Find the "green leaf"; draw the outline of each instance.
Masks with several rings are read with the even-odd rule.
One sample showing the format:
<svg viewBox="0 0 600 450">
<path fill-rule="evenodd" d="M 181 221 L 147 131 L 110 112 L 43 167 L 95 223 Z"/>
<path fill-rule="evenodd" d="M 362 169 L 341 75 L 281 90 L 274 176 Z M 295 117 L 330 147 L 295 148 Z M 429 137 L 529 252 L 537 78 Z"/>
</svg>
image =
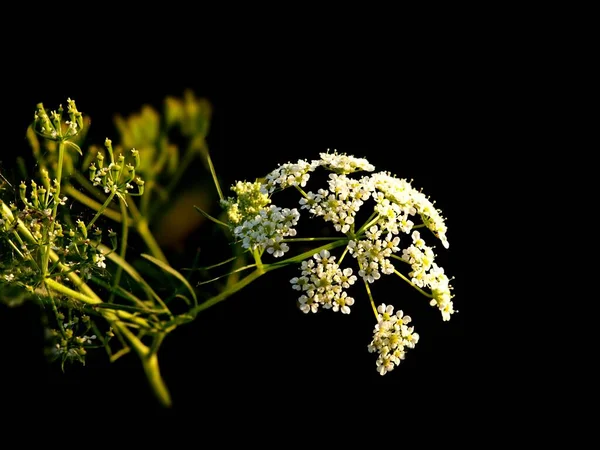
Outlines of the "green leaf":
<svg viewBox="0 0 600 450">
<path fill-rule="evenodd" d="M 214 222 L 229 229 L 229 225 L 213 217 L 198 207 L 196 206 L 194 206 L 195 209 L 205 217 Z"/>
<path fill-rule="evenodd" d="M 173 297 L 175 298 L 179 298 L 183 299 L 188 306 L 191 306 L 191 302 L 187 297 L 182 294 L 177 294 Z"/>
<path fill-rule="evenodd" d="M 186 278 L 179 272 L 167 264 L 160 260 L 150 255 L 146 254 L 141 254 L 141 256 L 153 263 L 159 267 L 166 272 L 172 275 L 180 281 L 181 281 L 191 294 L 195 305 L 199 304 L 196 294 L 194 290 Z"/>
<path fill-rule="evenodd" d="M 82 157 L 83 155 L 83 153 L 81 149 L 78 145 L 71 141 L 66 141 L 65 144 L 71 147 L 77 151 Z"/>
<path fill-rule="evenodd" d="M 138 312 L 142 313 L 161 314 L 168 313 L 168 311 L 162 310 L 157 310 L 145 308 L 140 308 L 131 306 L 123 305 L 112 303 L 101 303 L 93 305 L 94 308 L 101 308 L 106 309 L 121 310 L 130 312 L 134 313 Z"/>
</svg>

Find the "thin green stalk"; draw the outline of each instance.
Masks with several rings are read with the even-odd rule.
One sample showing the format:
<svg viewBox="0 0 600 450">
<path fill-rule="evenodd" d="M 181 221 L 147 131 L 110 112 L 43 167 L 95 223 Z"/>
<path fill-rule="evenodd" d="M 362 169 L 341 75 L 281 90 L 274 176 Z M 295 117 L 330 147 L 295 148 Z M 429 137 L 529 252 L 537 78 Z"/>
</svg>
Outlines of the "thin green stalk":
<svg viewBox="0 0 600 450">
<path fill-rule="evenodd" d="M 15 244 L 9 239 L 8 241 L 11 246 L 24 260 L 28 260 L 32 262 L 35 267 L 39 270 L 40 269 L 37 263 L 37 262 L 29 252 L 28 255 L 29 256 L 25 256 Z M 25 244 L 16 230 L 13 233 L 13 234 L 21 246 Z"/>
<path fill-rule="evenodd" d="M 102 301 L 96 298 L 91 297 L 83 293 L 79 292 L 67 287 L 51 278 L 46 278 L 44 282 L 48 288 L 67 296 L 73 299 L 78 300 L 85 303 L 90 305 L 102 303 Z"/>
<path fill-rule="evenodd" d="M 247 286 L 268 271 L 273 269 L 274 268 L 263 270 L 257 269 L 236 283 L 231 286 L 226 290 L 206 301 L 191 309 L 188 314 L 195 316 L 200 312 L 226 299 L 236 292 Z"/>
<path fill-rule="evenodd" d="M 117 311 L 103 310 L 103 315 L 114 328 L 116 333 L 120 333 L 125 336 L 142 360 L 147 377 L 153 390 L 163 405 L 171 405 L 170 397 L 159 370 L 156 355 L 148 357 L 149 349 L 119 319 L 131 320 L 139 324 L 143 324 L 148 328 L 148 324 L 143 318 L 137 317 L 125 311 Z M 47 257 L 53 260 L 57 266 L 71 281 L 80 292 L 72 290 L 50 278 L 46 278 L 44 282 L 48 288 L 54 288 L 59 292 L 63 291 L 66 295 L 79 297 L 83 301 L 92 304 L 103 303 L 97 295 L 76 273 L 71 271 L 59 261 L 59 256 L 50 248 Z M 16 224 L 18 229 L 30 242 L 35 242 L 35 238 L 19 219 Z M 0 203 L 0 208 L 3 214 L 13 222 L 14 218 L 12 212 L 4 203 Z"/>
<path fill-rule="evenodd" d="M 168 261 L 150 230 L 147 219 L 141 214 L 133 200 L 131 200 L 128 204 L 134 224 L 138 233 L 145 243 L 152 256 L 168 264 Z"/>
<path fill-rule="evenodd" d="M 124 261 L 126 258 L 127 244 L 128 240 L 129 228 L 127 207 L 123 198 L 119 198 L 119 203 L 121 211 L 122 223 L 122 236 L 120 244 L 121 248 L 120 249 L 119 255 Z M 123 267 L 121 265 L 117 265 L 113 280 L 113 291 L 112 289 L 108 302 L 113 304 L 115 292 L 114 290 L 120 285 L 121 276 L 123 271 Z"/>
<path fill-rule="evenodd" d="M 373 311 L 375 315 L 376 320 L 378 320 L 378 315 L 377 308 L 374 301 L 370 288 L 369 284 L 363 277 L 363 282 L 365 286 L 370 302 Z M 362 271 L 362 267 L 359 261 L 359 267 Z"/>
<path fill-rule="evenodd" d="M 227 223 L 223 222 L 207 213 L 197 206 L 194 206 L 195 209 L 206 218 L 212 221 L 217 224 L 226 228 L 229 229 L 230 227 Z"/>
<path fill-rule="evenodd" d="M 196 285 L 198 286 L 211 283 L 218 280 L 229 276 L 233 274 L 241 272 L 241 271 L 256 267 L 258 266 L 255 264 L 251 264 L 241 267 L 240 267 L 232 271 L 227 273 L 205 281 L 200 282 Z"/>
<path fill-rule="evenodd" d="M 300 192 L 303 197 L 307 199 L 309 198 L 308 195 L 299 185 L 295 184 L 294 187 Z"/>
<path fill-rule="evenodd" d="M 58 327 L 62 336 L 66 338 L 66 336 L 62 320 L 60 320 L 59 316 L 59 312 L 55 301 L 50 289 L 46 289 L 49 297 L 50 299 L 52 309 L 55 316 Z"/>
<path fill-rule="evenodd" d="M 340 266 L 345 256 L 349 250 L 349 246 L 347 244 L 337 264 Z"/>
<path fill-rule="evenodd" d="M 393 258 L 400 261 L 404 262 L 405 264 L 409 264 L 410 266 L 410 262 L 407 261 L 401 257 L 400 257 L 396 255 L 392 254 L 393 255 L 389 255 Z"/>
<path fill-rule="evenodd" d="M 141 215 L 134 201 L 130 198 L 128 205 L 132 217 L 129 223 L 129 216 L 127 219 L 130 226 L 134 226 L 136 230 L 145 243 L 152 255 L 161 260 L 167 262 L 166 257 L 150 231 L 147 220 Z M 97 211 L 101 211 L 102 205 L 77 190 L 71 186 L 67 186 L 70 196 L 81 203 Z M 120 223 L 123 221 L 122 214 L 107 207 L 100 213 L 116 222 Z M 77 180 L 81 182 L 85 180 Z"/>
<path fill-rule="evenodd" d="M 123 356 L 124 356 L 130 352 L 131 352 L 131 348 L 127 346 L 121 349 L 108 357 L 111 359 L 109 359 L 111 363 L 113 363 Z"/>
<path fill-rule="evenodd" d="M 360 235 L 366 230 L 376 223 L 379 219 L 379 214 L 375 211 L 364 224 L 360 228 L 356 233 L 356 237 Z M 370 219 L 373 218 L 372 220 Z"/>
<path fill-rule="evenodd" d="M 86 228 L 89 231 L 98 218 L 103 214 L 114 197 L 116 193 L 116 187 L 113 186 L 113 187 L 110 194 L 104 203 L 97 212 L 96 214 Z"/>
<path fill-rule="evenodd" d="M 312 238 L 285 238 L 280 242 L 303 242 L 322 241 L 335 241 L 340 239 L 340 237 L 316 237 Z"/>
<path fill-rule="evenodd" d="M 189 269 L 181 269 L 184 270 L 188 271 L 201 270 L 209 270 L 214 268 L 219 267 L 235 260 L 239 257 L 237 255 L 220 262 L 212 265 L 199 267 L 193 267 Z M 197 253 L 196 258 L 198 254 L 199 253 Z"/>
<path fill-rule="evenodd" d="M 170 310 L 161 298 L 152 288 L 149 284 L 129 263 L 113 252 L 106 246 L 104 244 L 100 244 L 98 248 L 109 260 L 122 267 L 133 280 L 138 283 L 147 294 L 149 299 L 155 301 L 172 316 Z"/>
<path fill-rule="evenodd" d="M 266 265 L 262 264 L 260 269 L 257 264 L 257 269 L 248 275 L 217 295 L 190 310 L 187 316 L 180 316 L 167 324 L 167 325 L 187 322 L 200 312 L 226 299 L 230 296 L 248 285 L 262 275 L 273 270 L 283 267 L 292 263 L 297 263 L 323 250 L 329 250 L 348 243 L 348 239 L 340 239 L 342 240 L 327 244 L 315 249 L 287 259 L 279 262 Z"/>
<path fill-rule="evenodd" d="M 253 256 L 256 264 L 257 270 L 258 271 L 262 272 L 264 271 L 260 253 L 259 249 L 257 248 L 252 251 Z"/>
<path fill-rule="evenodd" d="M 192 148 L 193 140 L 188 146 L 181 161 L 179 163 L 176 171 L 174 175 L 170 179 L 169 183 L 165 189 L 166 196 L 170 195 L 177 185 L 190 164 L 196 156 L 196 152 Z M 150 213 L 154 214 L 160 205 L 156 205 Z"/>
<path fill-rule="evenodd" d="M 211 174 L 217 190 L 219 197 L 220 200 L 224 200 L 224 198 L 217 176 L 210 154 L 207 149 L 206 155 L 207 159 L 207 160 Z"/>
<path fill-rule="evenodd" d="M 72 175 L 78 183 L 99 201 L 102 202 L 105 200 L 105 195 L 98 190 L 89 180 L 78 171 L 75 171 Z M 98 208 L 93 208 L 96 209 Z"/>
<path fill-rule="evenodd" d="M 422 294 L 428 298 L 433 298 L 434 296 L 424 291 L 413 283 L 413 282 L 406 277 L 401 273 L 395 269 L 394 273 L 396 274 L 414 288 Z"/>
<path fill-rule="evenodd" d="M 139 204 L 140 215 L 143 217 L 148 217 L 150 201 L 153 197 L 153 191 L 156 186 L 156 182 L 153 178 L 149 178 L 154 175 L 148 174 L 145 180 L 145 188 L 144 195 L 140 199 L 140 206 Z"/>
<path fill-rule="evenodd" d="M 339 247 L 343 245 L 347 245 L 349 239 L 343 238 L 337 241 L 323 245 L 314 249 L 307 251 L 293 257 L 288 258 L 284 260 L 272 263 L 263 267 L 267 271 L 272 270 L 272 269 L 285 266 L 291 263 L 300 263 L 304 260 L 311 257 L 322 250 L 331 250 L 335 248 Z"/>
<path fill-rule="evenodd" d="M 98 211 L 102 208 L 102 204 L 84 194 L 76 189 L 71 185 L 65 185 L 64 188 L 65 193 L 70 197 L 74 199 L 93 210 Z M 122 219 L 121 214 L 114 210 L 107 207 L 102 213 L 106 217 L 116 222 L 121 223 Z"/>
<path fill-rule="evenodd" d="M 47 273 L 51 244 L 50 240 L 54 233 L 54 229 L 56 221 L 58 206 L 60 202 L 60 191 L 62 180 L 62 174 L 64 154 L 64 141 L 58 141 L 58 160 L 56 174 L 56 180 L 58 181 L 55 186 L 56 191 L 55 195 L 51 218 L 55 219 L 50 222 L 48 236 L 51 238 L 47 240 L 44 246 L 45 247 L 42 254 L 42 263 L 41 272 L 42 278 L 46 277 Z"/>
</svg>

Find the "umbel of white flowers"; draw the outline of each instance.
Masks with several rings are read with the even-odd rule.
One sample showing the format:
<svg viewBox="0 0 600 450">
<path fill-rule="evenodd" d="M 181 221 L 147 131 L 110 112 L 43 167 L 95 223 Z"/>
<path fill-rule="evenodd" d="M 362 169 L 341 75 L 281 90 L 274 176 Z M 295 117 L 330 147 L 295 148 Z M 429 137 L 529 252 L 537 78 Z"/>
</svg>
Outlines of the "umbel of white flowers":
<svg viewBox="0 0 600 450">
<path fill-rule="evenodd" d="M 445 322 L 454 314 L 450 281 L 442 268 L 436 264 L 433 247 L 427 245 L 417 228 L 427 228 L 448 249 L 447 230 L 443 216 L 426 195 L 412 187 L 411 182 L 397 178 L 387 171 L 375 172 L 375 167 L 365 159 L 338 153 L 320 153 L 320 159 L 282 164 L 262 179 L 254 182 L 238 182 L 231 189 L 237 195 L 222 201 L 235 237 L 245 249 L 261 253 L 265 251 L 277 258 L 289 251 L 302 210 L 331 224 L 346 242 L 345 250 L 339 260 L 327 250 L 318 251 L 310 258 L 301 262 L 300 275 L 290 280 L 293 288 L 301 293 L 297 303 L 303 313 L 316 312 L 322 308 L 349 314 L 354 301 L 345 291 L 358 280 L 351 267 L 341 268 L 341 263 L 348 252 L 356 261 L 358 266 L 357 274 L 363 281 L 377 320 L 372 341 L 368 347 L 369 351 L 378 353 L 377 368 L 382 375 L 390 371 L 404 359 L 406 349 L 413 348 L 419 338 L 413 327 L 408 327 L 411 318 L 398 311 L 393 315 L 393 306 L 384 304 L 375 306 L 369 285 L 380 279 L 382 275 L 394 274 L 405 280 L 429 299 L 431 305 L 439 309 Z M 272 203 L 272 195 L 290 186 L 300 193 L 299 208 L 282 208 Z M 305 192 L 305 188 L 312 172 L 319 168 L 330 171 L 326 188 Z M 357 212 L 364 207 L 372 208 L 368 220 L 359 226 L 355 222 Z M 400 248 L 401 234 L 410 235 L 410 245 Z M 406 276 L 397 269 L 395 264 L 410 268 Z M 369 175 L 353 175 L 359 171 L 373 172 Z"/>
</svg>

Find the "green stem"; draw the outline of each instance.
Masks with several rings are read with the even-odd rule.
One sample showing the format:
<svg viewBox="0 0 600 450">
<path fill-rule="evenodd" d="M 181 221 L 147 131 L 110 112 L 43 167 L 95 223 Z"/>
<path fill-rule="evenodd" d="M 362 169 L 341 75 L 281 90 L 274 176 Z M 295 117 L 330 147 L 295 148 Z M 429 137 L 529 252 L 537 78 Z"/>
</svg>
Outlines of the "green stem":
<svg viewBox="0 0 600 450">
<path fill-rule="evenodd" d="M 102 314 L 114 329 L 126 338 L 140 357 L 150 384 L 155 394 L 162 404 L 168 407 L 171 403 L 170 396 L 159 370 L 156 354 L 149 354 L 149 349 L 138 337 L 134 335 L 120 319 L 129 320 L 145 328 L 149 328 L 148 322 L 142 318 L 133 315 L 125 311 L 102 310 Z M 78 292 L 63 285 L 50 278 L 44 280 L 47 287 L 89 304 L 98 304 L 103 302 L 94 291 L 75 273 L 71 271 L 59 261 L 59 256 L 50 248 L 47 255 L 81 292 Z M 35 238 L 19 219 L 17 225 L 18 230 L 31 242 L 36 243 Z M 12 212 L 4 203 L 0 201 L 0 209 L 3 215 L 11 221 L 15 220 Z"/>
<path fill-rule="evenodd" d="M 340 239 L 340 237 L 316 237 L 312 238 L 285 238 L 280 242 L 303 242 L 322 241 L 335 241 Z"/>
<path fill-rule="evenodd" d="M 190 164 L 196 156 L 196 153 L 193 149 L 192 142 L 190 142 L 181 161 L 179 163 L 176 171 L 174 175 L 170 179 L 169 183 L 165 189 L 165 193 L 168 197 L 170 195 L 177 185 Z M 152 215 L 154 214 L 160 205 L 158 204 L 151 210 Z"/>
<path fill-rule="evenodd" d="M 146 280 L 125 260 L 113 252 L 108 247 L 101 243 L 98 248 L 109 260 L 122 267 L 135 282 L 144 290 L 147 295 L 149 300 L 154 301 L 160 305 L 166 312 L 172 315 L 164 302 L 156 292 L 152 288 Z"/>
<path fill-rule="evenodd" d="M 75 171 L 72 176 L 75 178 L 78 183 L 99 201 L 102 202 L 105 200 L 105 195 L 98 190 L 89 180 L 78 171 Z M 96 209 L 98 208 L 93 208 Z"/>
<path fill-rule="evenodd" d="M 356 233 L 357 236 L 361 235 L 362 233 L 376 223 L 379 219 L 379 214 L 375 212 L 370 217 Z M 370 219 L 374 217 L 372 220 Z"/>
<path fill-rule="evenodd" d="M 349 250 L 349 246 L 347 244 L 338 262 L 338 265 L 342 265 L 341 264 L 345 256 Z"/>
<path fill-rule="evenodd" d="M 311 257 L 322 250 L 331 250 L 335 248 L 339 247 L 343 245 L 347 245 L 349 239 L 343 238 L 333 242 L 329 243 L 308 251 L 302 253 L 293 257 L 288 258 L 284 260 L 272 263 L 265 266 L 264 267 L 266 271 L 272 270 L 272 269 L 285 266 L 292 263 L 300 263 L 304 260 Z"/>
<path fill-rule="evenodd" d="M 401 257 L 400 257 L 396 255 L 392 254 L 391 256 L 390 254 L 391 258 L 393 258 L 400 261 L 405 262 L 403 263 L 411 265 L 410 263 Z"/>
<path fill-rule="evenodd" d="M 55 316 L 58 327 L 62 336 L 66 338 L 66 336 L 62 320 L 60 320 L 59 316 L 59 312 L 55 301 L 50 289 L 47 289 L 48 295 L 49 296 L 53 312 Z"/>
<path fill-rule="evenodd" d="M 307 194 L 299 185 L 295 184 L 294 187 L 300 192 L 303 197 L 307 199 L 309 198 Z"/>
<path fill-rule="evenodd" d="M 378 320 L 378 315 L 377 308 L 374 301 L 370 288 L 369 284 L 363 277 L 363 282 L 365 286 L 370 302 L 373 311 L 375 315 L 376 320 Z M 359 261 L 359 267 L 362 271 L 362 267 Z"/>
<path fill-rule="evenodd" d="M 224 300 L 236 292 L 240 290 L 267 272 L 276 268 L 272 266 L 262 270 L 257 269 L 236 283 L 232 285 L 226 290 L 208 300 L 193 308 L 188 312 L 193 316 L 197 315 L 200 312 Z"/>
<path fill-rule="evenodd" d="M 70 197 L 74 199 L 93 210 L 98 211 L 102 208 L 102 204 L 84 194 L 76 189 L 71 185 L 66 185 L 64 188 L 66 194 Z M 116 211 L 107 207 L 102 213 L 103 215 L 116 222 L 121 223 L 122 219 L 121 215 Z"/>
<path fill-rule="evenodd" d="M 172 407 L 172 402 L 171 397 L 167 387 L 161 375 L 158 363 L 157 353 L 153 352 L 142 358 L 143 367 L 149 383 L 155 395 L 161 404 L 165 407 Z"/>
<path fill-rule="evenodd" d="M 84 303 L 92 305 L 102 303 L 102 301 L 98 299 L 85 294 L 74 290 L 67 287 L 51 278 L 46 278 L 44 282 L 49 290 L 50 289 L 67 296 L 73 299 L 78 300 Z"/>
<path fill-rule="evenodd" d="M 147 220 L 142 216 L 136 206 L 134 201 L 130 199 L 128 203 L 129 209 L 131 213 L 131 223 L 129 217 L 125 218 L 128 222 L 129 226 L 134 226 L 153 256 L 167 263 L 165 256 L 149 229 Z M 94 210 L 100 211 L 102 205 L 71 186 L 66 186 L 69 195 L 76 200 Z M 110 208 L 106 208 L 101 212 L 99 212 L 112 220 L 119 223 L 123 222 L 124 215 Z"/>
<path fill-rule="evenodd" d="M 222 275 L 215 277 L 211 279 L 200 282 L 196 285 L 198 286 L 211 283 L 223 278 L 228 277 L 232 275 L 251 268 L 257 267 L 257 265 L 255 264 L 249 264 L 251 265 L 246 265 L 235 269 L 232 271 Z"/>
<path fill-rule="evenodd" d="M 113 186 L 113 187 L 110 194 L 104 203 L 97 212 L 93 219 L 91 221 L 87 226 L 86 229 L 89 231 L 98 218 L 103 214 L 112 200 L 116 193 L 116 187 Z"/>
<path fill-rule="evenodd" d="M 207 149 L 206 155 L 209 168 L 219 196 L 220 200 L 224 200 L 224 198 L 217 176 L 210 154 Z"/>
<path fill-rule="evenodd" d="M 150 252 L 154 257 L 158 259 L 167 264 L 169 264 L 167 259 L 165 255 L 155 239 L 149 228 L 148 223 L 146 219 L 141 216 L 136 222 L 136 229 L 138 233 L 144 241 Z"/>
<path fill-rule="evenodd" d="M 433 295 L 426 292 L 417 286 L 410 280 L 401 273 L 395 269 L 394 273 L 396 274 L 414 288 L 422 294 L 428 298 L 433 298 L 434 296 Z"/>
<path fill-rule="evenodd" d="M 133 200 L 129 201 L 129 210 L 135 226 L 138 233 L 145 243 L 152 256 L 168 264 L 168 261 L 150 230 L 147 219 L 141 214 Z"/>
<path fill-rule="evenodd" d="M 319 252 L 324 249 L 329 250 L 348 243 L 346 238 L 341 240 L 327 244 L 283 261 L 266 265 L 261 263 L 260 269 L 257 263 L 257 269 L 222 292 L 190 310 L 189 313 L 192 317 L 196 315 L 200 312 L 226 299 L 230 296 L 248 285 L 262 275 L 273 270 L 280 268 L 292 263 L 297 263 Z M 181 316 L 173 321 L 167 323 L 167 327 L 172 323 L 182 323 L 190 320 L 190 316 L 186 315 L 185 318 Z M 259 254 L 256 250 L 254 253 Z"/>
<path fill-rule="evenodd" d="M 50 222 L 47 242 L 44 245 L 42 256 L 42 278 L 45 278 L 47 273 L 49 259 L 51 246 L 51 241 L 53 238 L 55 224 L 56 222 L 58 206 L 60 202 L 60 191 L 62 179 L 62 175 L 64 152 L 64 141 L 58 141 L 58 160 L 56 174 L 56 180 L 58 181 L 55 186 L 56 191 L 55 194 L 54 203 L 51 217 L 54 219 Z"/>
<path fill-rule="evenodd" d="M 122 225 L 122 236 L 120 244 L 121 246 L 120 250 L 119 255 L 125 261 L 126 255 L 129 230 L 127 207 L 124 199 L 119 198 L 119 203 L 121 211 L 121 216 L 123 220 Z M 115 290 L 120 284 L 121 276 L 124 268 L 120 265 L 118 265 L 114 275 L 113 284 L 113 289 L 111 290 L 111 294 L 108 301 L 110 303 L 114 302 Z"/>
<path fill-rule="evenodd" d="M 258 249 L 254 249 L 252 253 L 256 264 L 257 270 L 257 271 L 264 272 L 263 264 L 261 258 L 260 253 Z"/>
</svg>

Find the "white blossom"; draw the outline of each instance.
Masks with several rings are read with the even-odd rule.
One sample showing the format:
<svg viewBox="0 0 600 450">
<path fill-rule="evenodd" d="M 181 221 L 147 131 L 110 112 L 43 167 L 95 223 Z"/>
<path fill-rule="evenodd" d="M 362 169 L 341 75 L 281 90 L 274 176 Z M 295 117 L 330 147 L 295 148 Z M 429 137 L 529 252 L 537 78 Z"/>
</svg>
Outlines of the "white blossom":
<svg viewBox="0 0 600 450">
<path fill-rule="evenodd" d="M 402 310 L 394 314 L 394 309 L 392 305 L 381 304 L 377 307 L 378 315 L 378 321 L 374 328 L 372 342 L 367 346 L 370 353 L 378 353 L 378 357 L 376 361 L 376 367 L 378 372 L 383 375 L 393 370 L 405 357 L 405 349 L 414 348 L 419 339 L 419 335 L 414 332 L 414 327 L 408 327 L 406 324 L 412 321 L 409 316 L 404 316 Z"/>
</svg>

